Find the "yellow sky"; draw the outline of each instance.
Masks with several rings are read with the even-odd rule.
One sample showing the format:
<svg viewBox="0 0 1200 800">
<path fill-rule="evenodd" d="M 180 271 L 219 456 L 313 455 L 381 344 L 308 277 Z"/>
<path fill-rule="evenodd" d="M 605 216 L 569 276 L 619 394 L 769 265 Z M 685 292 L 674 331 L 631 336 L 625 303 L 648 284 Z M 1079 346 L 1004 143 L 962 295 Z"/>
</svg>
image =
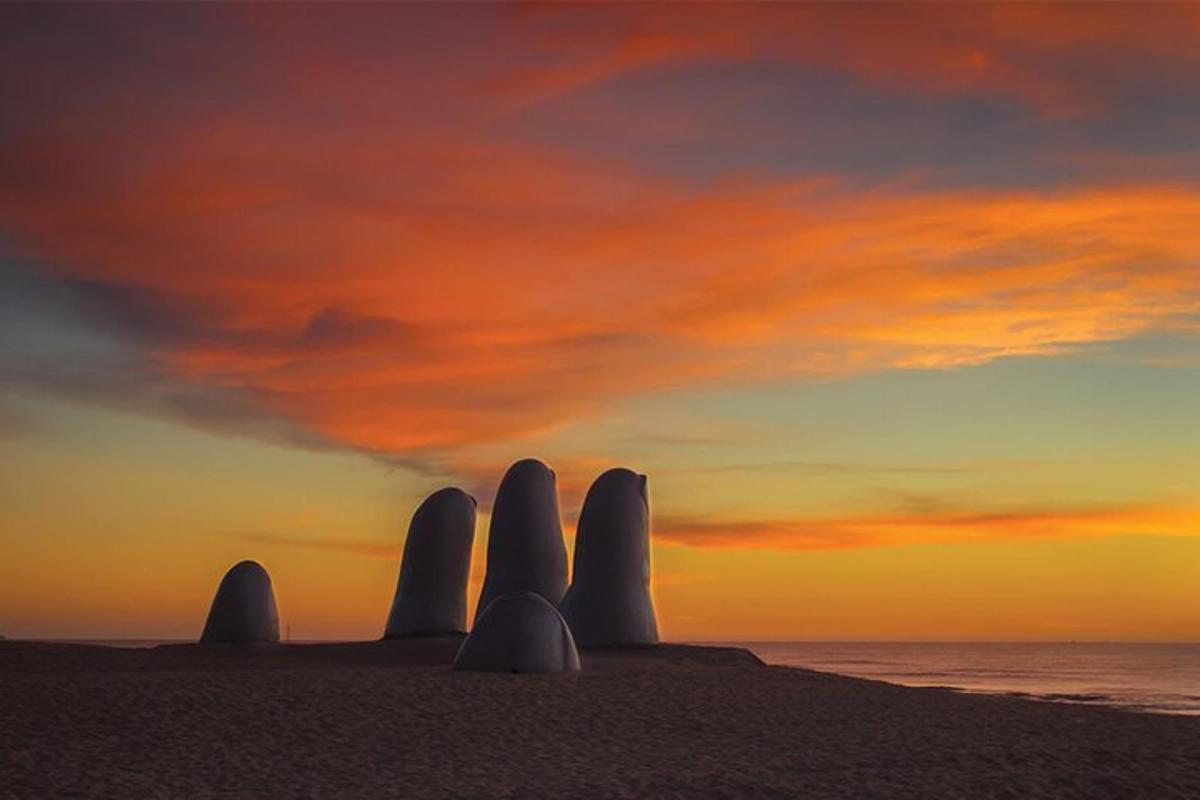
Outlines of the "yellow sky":
<svg viewBox="0 0 1200 800">
<path fill-rule="evenodd" d="M 373 637 L 384 622 L 409 516 L 427 492 L 457 484 L 487 505 L 507 464 L 538 456 L 556 471 L 568 531 L 589 483 L 606 468 L 622 464 L 649 476 L 660 627 L 671 638 L 1200 638 L 1200 268 L 1199 5 L 1049 4 L 958 5 L 716 4 L 685 15 L 655 4 L 582 4 L 514 13 L 503 4 L 315 6 L 301 17 L 278 5 L 0 5 L 0 75 L 10 75 L 0 128 L 0 635 L 194 637 L 222 572 L 241 558 L 259 559 L 274 577 L 284 621 L 298 638 Z M 478 530 L 475 575 L 482 574 L 486 512 Z"/>
<path fill-rule="evenodd" d="M 436 479 L 378 465 L 362 456 L 318 453 L 215 435 L 124 414 L 42 403 L 28 406 L 29 432 L 8 438 L 0 468 L 4 498 L 0 545 L 0 631 L 9 636 L 112 638 L 190 638 L 198 633 L 217 582 L 229 565 L 253 557 L 268 567 L 275 584 L 283 622 L 296 638 L 371 638 L 379 634 L 393 591 L 408 517 Z M 711 544 L 657 536 L 654 551 L 654 594 L 665 638 L 688 640 L 835 639 L 1019 639 L 1190 640 L 1196 637 L 1200 592 L 1200 538 L 1186 533 L 1196 516 L 1133 512 L 1118 520 L 1074 521 L 1071 531 L 1004 529 L 1004 523 L 962 521 L 894 542 L 830 544 L 737 532 L 747 540 Z M 655 521 L 686 504 L 686 489 L 666 479 L 660 493 L 651 472 L 651 498 Z M 474 605 L 485 560 L 487 513 L 479 518 L 469 602 Z M 578 503 L 563 496 L 568 545 Z M 787 492 L 788 475 L 773 475 L 771 492 Z M 814 481 L 802 472 L 789 478 L 797 487 Z M 854 473 L 823 481 L 855 483 Z"/>
</svg>

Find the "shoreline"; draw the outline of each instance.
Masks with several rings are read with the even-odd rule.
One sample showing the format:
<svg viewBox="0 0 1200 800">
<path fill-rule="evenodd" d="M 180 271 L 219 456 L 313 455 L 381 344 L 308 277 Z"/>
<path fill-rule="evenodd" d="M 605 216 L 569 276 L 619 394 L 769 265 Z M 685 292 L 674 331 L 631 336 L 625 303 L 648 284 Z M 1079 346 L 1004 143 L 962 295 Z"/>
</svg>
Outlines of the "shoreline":
<svg viewBox="0 0 1200 800">
<path fill-rule="evenodd" d="M 459 639 L 427 639 L 326 645 L 283 644 L 260 647 L 177 645 L 148 649 L 0 641 L 0 797 L 361 796 L 454 797 L 908 797 L 1183 798 L 1200 796 L 1200 719 L 900 685 L 765 663 L 745 649 L 679 645 L 582 651 L 584 670 L 572 674 L 514 676 L 448 671 Z"/>
<path fill-rule="evenodd" d="M 997 685 L 972 685 L 968 680 L 957 683 L 909 679 L 887 672 L 874 672 L 837 669 L 840 664 L 821 664 L 821 658 L 812 658 L 813 663 L 771 657 L 771 650 L 781 647 L 796 648 L 829 647 L 909 647 L 921 649 L 928 647 L 1078 647 L 1085 648 L 1097 646 L 1143 648 L 1200 648 L 1200 644 L 1185 642 L 1027 642 L 991 641 L 954 642 L 822 641 L 742 641 L 733 640 L 685 642 L 668 645 L 720 650 L 737 649 L 748 651 L 764 664 L 806 670 L 849 679 L 869 680 L 907 688 L 931 688 L 975 695 L 1009 697 L 1044 703 L 1076 704 L 1091 707 L 1111 708 L 1128 712 L 1176 716 L 1200 716 L 1199 695 L 1179 696 L 1188 701 L 1181 704 L 1176 697 L 1147 696 L 1148 690 L 1123 695 L 1112 689 L 1089 685 L 1068 687 L 1048 685 L 1039 690 Z M 164 647 L 180 647 L 197 644 L 196 640 L 172 639 L 8 639 L 11 643 L 79 646 L 126 650 L 151 650 Z M 277 643 L 277 647 L 334 647 L 345 653 L 347 648 L 372 646 L 379 640 L 294 640 Z"/>
</svg>

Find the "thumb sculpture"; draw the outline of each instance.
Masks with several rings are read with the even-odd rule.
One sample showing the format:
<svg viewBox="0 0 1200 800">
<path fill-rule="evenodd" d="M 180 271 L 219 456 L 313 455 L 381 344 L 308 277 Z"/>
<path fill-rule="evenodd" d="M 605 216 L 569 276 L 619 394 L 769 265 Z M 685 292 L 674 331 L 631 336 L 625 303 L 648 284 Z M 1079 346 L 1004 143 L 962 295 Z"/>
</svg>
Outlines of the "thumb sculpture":
<svg viewBox="0 0 1200 800">
<path fill-rule="evenodd" d="M 278 613 L 270 577 L 264 568 L 256 562 L 247 560 L 234 565 L 224 576 L 216 592 L 200 641 L 204 643 L 214 642 L 229 643 L 274 643 L 279 641 Z"/>
<path fill-rule="evenodd" d="M 573 581 L 561 605 L 562 613 L 580 647 L 657 643 L 659 639 L 656 618 L 650 591 L 649 517 L 646 478 L 622 467 L 605 471 L 590 487 L 581 510 L 575 544 Z"/>
<path fill-rule="evenodd" d="M 461 633 L 466 631 L 466 595 L 476 517 L 476 503 L 471 496 L 456 488 L 444 488 L 427 497 L 414 513 L 405 543 L 401 567 L 393 602 L 385 629 L 384 638 Z"/>
<path fill-rule="evenodd" d="M 580 667 L 578 652 L 569 628 L 555 607 L 539 594 L 531 591 L 507 592 L 490 603 L 460 647 L 452 668 L 456 670 L 514 673 L 541 673 L 577 671 Z"/>
<path fill-rule="evenodd" d="M 560 523 L 555 475 L 544 463 L 534 459 L 517 461 L 508 469 L 500 483 L 493 507 L 487 551 L 487 569 L 476 612 L 477 622 L 492 601 L 509 591 L 534 591 L 557 608 L 567 587 L 567 557 Z"/>
</svg>

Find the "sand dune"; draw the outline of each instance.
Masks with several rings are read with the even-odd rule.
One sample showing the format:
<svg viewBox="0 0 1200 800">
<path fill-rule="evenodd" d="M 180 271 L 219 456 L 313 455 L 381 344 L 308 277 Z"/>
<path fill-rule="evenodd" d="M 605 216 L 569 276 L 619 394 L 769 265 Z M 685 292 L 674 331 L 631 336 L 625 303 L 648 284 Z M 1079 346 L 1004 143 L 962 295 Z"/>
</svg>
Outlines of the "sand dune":
<svg viewBox="0 0 1200 800">
<path fill-rule="evenodd" d="M 600 798 L 605 797 L 1200 798 L 1200 718 L 1171 717 L 896 686 L 762 664 L 746 650 L 668 646 L 583 652 L 583 671 L 572 674 L 517 676 L 451 672 L 447 667 L 459 644 L 454 638 L 337 645 L 234 647 L 174 646 L 143 650 L 7 642 L 0 644 L 0 797 L 461 797 Z"/>
</svg>

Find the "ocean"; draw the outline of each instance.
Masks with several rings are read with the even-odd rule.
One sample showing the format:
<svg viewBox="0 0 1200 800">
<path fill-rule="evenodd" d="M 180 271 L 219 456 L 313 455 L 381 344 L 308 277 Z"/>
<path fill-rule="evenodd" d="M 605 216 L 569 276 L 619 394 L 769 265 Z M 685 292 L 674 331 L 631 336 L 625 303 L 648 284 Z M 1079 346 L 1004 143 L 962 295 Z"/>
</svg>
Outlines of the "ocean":
<svg viewBox="0 0 1200 800">
<path fill-rule="evenodd" d="M 1200 644 L 1100 643 L 992 643 L 738 642 L 768 663 L 805 668 L 913 686 L 940 686 L 975 692 L 1001 693 L 1040 700 L 1106 705 L 1146 712 L 1200 715 Z"/>
</svg>

